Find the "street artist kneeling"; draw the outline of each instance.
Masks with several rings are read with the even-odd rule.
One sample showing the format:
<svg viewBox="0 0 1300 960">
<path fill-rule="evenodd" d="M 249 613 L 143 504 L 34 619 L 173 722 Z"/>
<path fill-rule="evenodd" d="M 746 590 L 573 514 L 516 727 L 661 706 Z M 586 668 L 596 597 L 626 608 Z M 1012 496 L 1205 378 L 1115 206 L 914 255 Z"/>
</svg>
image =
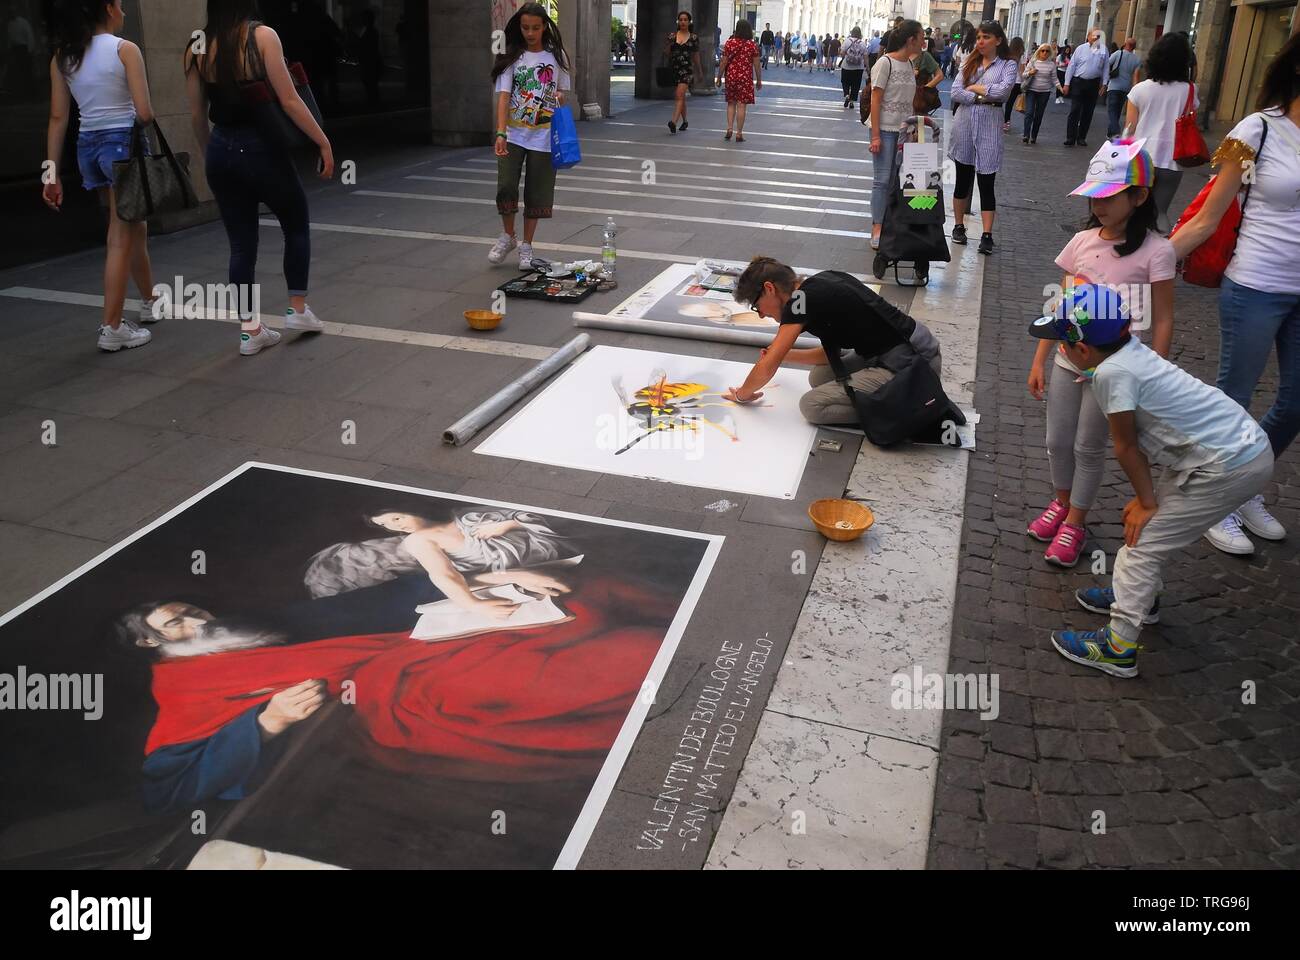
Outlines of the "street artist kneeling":
<svg viewBox="0 0 1300 960">
<path fill-rule="evenodd" d="M 952 431 L 940 429 L 946 422 L 965 424 L 964 417 L 944 394 L 939 381 L 941 370 L 940 344 L 926 325 L 902 312 L 853 276 L 841 271 L 825 271 L 800 279 L 792 268 L 769 257 L 755 257 L 737 281 L 734 297 L 765 316 L 778 319 L 781 325 L 771 345 L 764 349 L 742 386 L 730 388 L 726 398 L 742 404 L 756 401 L 784 361 L 811 366 L 810 389 L 800 400 L 800 411 L 809 422 L 820 425 L 860 426 L 872 442 L 882 446 L 910 439 L 959 443 Z M 794 349 L 797 337 L 806 330 L 822 342 L 819 348 Z"/>
</svg>

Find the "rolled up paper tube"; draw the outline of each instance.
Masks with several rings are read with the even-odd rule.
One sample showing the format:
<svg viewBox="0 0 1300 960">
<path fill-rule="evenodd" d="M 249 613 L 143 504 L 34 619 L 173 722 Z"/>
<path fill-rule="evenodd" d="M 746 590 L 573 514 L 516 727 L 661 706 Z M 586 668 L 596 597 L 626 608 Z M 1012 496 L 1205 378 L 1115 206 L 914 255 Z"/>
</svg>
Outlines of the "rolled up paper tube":
<svg viewBox="0 0 1300 960">
<path fill-rule="evenodd" d="M 443 441 L 445 445 L 459 446 L 464 444 L 516 402 L 569 363 L 587 349 L 591 342 L 589 336 L 584 333 L 578 335 L 549 357 L 509 384 L 443 431 Z"/>
<path fill-rule="evenodd" d="M 581 312 L 574 312 L 574 326 L 680 338 L 764 348 L 770 346 L 776 336 L 776 327 L 770 331 L 744 330 L 723 326 L 705 326 Z M 796 347 L 804 349 L 821 347 L 821 341 L 812 336 L 802 335 L 795 342 Z"/>
</svg>

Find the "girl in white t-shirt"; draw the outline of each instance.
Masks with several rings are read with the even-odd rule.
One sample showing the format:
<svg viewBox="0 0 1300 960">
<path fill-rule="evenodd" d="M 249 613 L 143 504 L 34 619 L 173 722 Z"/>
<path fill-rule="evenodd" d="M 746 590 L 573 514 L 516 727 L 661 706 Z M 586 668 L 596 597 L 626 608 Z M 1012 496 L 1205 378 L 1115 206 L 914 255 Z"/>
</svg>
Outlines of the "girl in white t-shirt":
<svg viewBox="0 0 1300 960">
<path fill-rule="evenodd" d="M 147 222 L 128 223 L 117 218 L 114 163 L 129 159 L 135 124 L 150 124 L 154 118 L 142 54 L 137 45 L 116 35 L 126 22 L 121 0 L 101 3 L 63 5 L 54 23 L 54 54 L 50 66 L 51 90 L 46 169 L 53 176 L 43 177 L 43 200 L 51 210 L 60 211 L 65 196 L 61 159 L 73 100 L 78 104 L 80 118 L 76 157 L 84 188 L 98 191 L 108 219 L 102 326 L 98 330 L 98 348 L 106 353 L 138 347 L 151 341 L 151 331 L 122 316 L 129 277 L 133 277 L 142 299 L 139 323 L 154 323 L 154 283 L 147 245 Z"/>
<path fill-rule="evenodd" d="M 1281 49 L 1264 74 L 1256 112 L 1246 117 L 1230 131 L 1211 160 L 1218 168 L 1216 181 L 1198 214 L 1182 226 L 1172 238 L 1178 257 L 1185 257 L 1212 235 L 1234 197 L 1245 196 L 1235 252 L 1225 271 L 1219 296 L 1221 347 L 1217 386 L 1245 409 L 1276 345 L 1279 374 L 1278 394 L 1260 422 L 1278 459 L 1300 432 L 1300 118 L 1300 89 L 1295 82 L 1300 66 L 1300 36 L 1293 36 Z M 1223 552 L 1253 554 L 1254 546 L 1241 527 L 1269 541 L 1282 539 L 1287 533 L 1257 495 L 1206 533 L 1209 540 Z M 1242 193 L 1247 171 L 1251 172 L 1249 193 Z"/>
<path fill-rule="evenodd" d="M 1065 272 L 1062 289 L 1088 283 L 1116 287 L 1131 313 L 1133 333 L 1150 327 L 1154 351 L 1167 358 L 1172 340 L 1175 257 L 1173 245 L 1155 231 L 1155 206 L 1150 188 L 1154 178 L 1151 158 L 1140 141 L 1120 140 L 1105 144 L 1090 161 L 1088 179 L 1071 193 L 1088 197 L 1091 216 L 1088 228 L 1074 236 L 1055 261 Z M 1048 544 L 1044 556 L 1049 563 L 1066 568 L 1075 566 L 1087 540 L 1086 521 L 1100 488 L 1109 437 L 1109 425 L 1093 394 L 1090 370 L 1077 369 L 1058 348 L 1048 380 L 1047 363 L 1056 343 L 1044 339 L 1038 345 L 1028 378 L 1028 388 L 1036 400 L 1047 394 L 1047 450 L 1055 498 L 1027 528 L 1028 535 Z"/>
<path fill-rule="evenodd" d="M 1173 159 L 1177 118 L 1185 111 L 1190 90 L 1193 109 L 1200 105 L 1189 79 L 1191 61 L 1190 47 L 1185 39 L 1175 33 L 1163 37 L 1152 47 L 1144 67 L 1147 78 L 1133 86 L 1128 95 L 1126 132 L 1136 139 L 1144 139 L 1157 169 L 1153 191 L 1158 213 L 1158 227 L 1162 233 L 1168 233 L 1172 225 L 1168 215 L 1169 206 L 1183 176 L 1183 170 Z"/>
<path fill-rule="evenodd" d="M 556 107 L 564 104 L 564 92 L 570 89 L 569 62 L 558 28 L 541 3 L 525 3 L 504 26 L 506 52 L 497 56 L 492 73 L 496 97 L 494 149 L 498 159 L 497 208 L 503 223 L 503 232 L 489 252 L 488 260 L 497 265 L 516 246 L 515 225 L 521 174 L 526 173 L 524 189 L 524 242 L 518 246 L 520 270 L 531 270 L 533 258 L 532 243 L 539 220 L 551 218 L 556 177 L 550 149 L 551 119 Z"/>
</svg>

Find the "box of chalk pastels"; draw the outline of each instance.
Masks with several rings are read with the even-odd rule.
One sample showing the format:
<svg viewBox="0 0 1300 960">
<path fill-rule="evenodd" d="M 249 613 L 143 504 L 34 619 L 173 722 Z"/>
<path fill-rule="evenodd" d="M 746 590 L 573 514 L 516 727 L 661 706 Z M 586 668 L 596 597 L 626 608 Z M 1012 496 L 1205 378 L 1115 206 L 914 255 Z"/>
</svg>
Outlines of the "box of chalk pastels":
<svg viewBox="0 0 1300 960">
<path fill-rule="evenodd" d="M 558 265 L 544 269 L 534 269 L 498 287 L 507 297 L 517 297 L 569 304 L 579 303 L 598 290 L 605 288 L 605 280 L 598 266 L 584 263 L 572 265 Z"/>
</svg>

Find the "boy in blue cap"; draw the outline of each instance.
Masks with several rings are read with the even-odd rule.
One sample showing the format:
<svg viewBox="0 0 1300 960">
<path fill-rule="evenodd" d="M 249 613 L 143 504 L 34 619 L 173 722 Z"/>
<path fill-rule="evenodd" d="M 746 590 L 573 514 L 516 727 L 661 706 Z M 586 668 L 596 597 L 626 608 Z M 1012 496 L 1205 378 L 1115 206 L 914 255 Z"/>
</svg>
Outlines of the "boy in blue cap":
<svg viewBox="0 0 1300 960">
<path fill-rule="evenodd" d="M 1084 608 L 1111 616 L 1110 625 L 1094 631 L 1055 630 L 1050 639 L 1065 658 L 1119 677 L 1137 677 L 1137 640 L 1143 624 L 1155 622 L 1161 569 L 1169 554 L 1198 540 L 1207 524 L 1261 491 L 1273 473 L 1273 454 L 1265 433 L 1236 402 L 1160 356 L 1129 333 L 1129 314 L 1119 294 L 1111 288 L 1089 284 L 1068 289 L 1053 315 L 1041 317 L 1029 327 L 1034 337 L 1062 341 L 1069 360 L 1092 377 L 1094 394 L 1108 420 L 1116 456 L 1137 493 L 1124 509 L 1125 544 L 1115 559 L 1112 587 L 1081 589 L 1075 596 Z M 1152 480 L 1151 463 L 1165 468 L 1158 483 Z"/>
</svg>

